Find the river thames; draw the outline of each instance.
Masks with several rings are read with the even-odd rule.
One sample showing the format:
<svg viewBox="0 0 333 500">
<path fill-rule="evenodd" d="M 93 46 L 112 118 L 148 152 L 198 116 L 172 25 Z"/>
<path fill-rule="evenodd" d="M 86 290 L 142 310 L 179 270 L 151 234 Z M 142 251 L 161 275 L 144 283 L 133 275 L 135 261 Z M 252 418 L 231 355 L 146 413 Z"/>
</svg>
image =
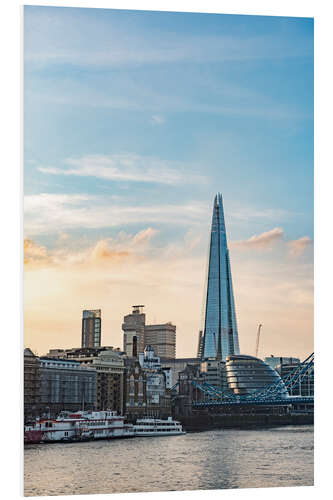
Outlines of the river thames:
<svg viewBox="0 0 333 500">
<path fill-rule="evenodd" d="M 188 433 L 180 436 L 144 437 L 130 439 L 61 444 L 43 444 L 26 446 L 24 450 L 24 496 L 59 495 L 102 493 L 142 492 L 186 490 L 295 486 L 313 486 L 313 426 L 287 426 L 277 428 L 249 430 L 214 430 L 198 433 Z"/>
</svg>

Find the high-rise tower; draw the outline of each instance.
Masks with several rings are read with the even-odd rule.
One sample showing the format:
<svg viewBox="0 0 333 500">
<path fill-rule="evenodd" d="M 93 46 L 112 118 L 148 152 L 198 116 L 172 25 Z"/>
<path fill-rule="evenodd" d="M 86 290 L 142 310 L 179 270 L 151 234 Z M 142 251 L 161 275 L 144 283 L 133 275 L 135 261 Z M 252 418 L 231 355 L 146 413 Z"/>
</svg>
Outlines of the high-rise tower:
<svg viewBox="0 0 333 500">
<path fill-rule="evenodd" d="M 215 197 L 213 211 L 209 255 L 209 263 L 208 268 L 203 339 L 202 358 L 213 358 L 225 360 L 227 355 L 239 354 L 239 345 L 232 282 L 230 266 L 229 253 L 227 245 L 222 196 L 219 192 Z"/>
<path fill-rule="evenodd" d="M 96 310 L 84 310 L 82 317 L 82 335 L 81 346 L 84 348 L 88 347 L 90 348 L 97 347 L 101 347 L 101 308 Z"/>
</svg>

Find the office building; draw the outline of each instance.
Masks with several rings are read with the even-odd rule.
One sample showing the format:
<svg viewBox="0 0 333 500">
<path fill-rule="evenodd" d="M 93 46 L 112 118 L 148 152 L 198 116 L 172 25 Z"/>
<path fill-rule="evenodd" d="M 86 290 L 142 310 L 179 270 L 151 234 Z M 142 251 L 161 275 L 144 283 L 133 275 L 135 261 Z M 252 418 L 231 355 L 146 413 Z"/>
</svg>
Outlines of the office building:
<svg viewBox="0 0 333 500">
<path fill-rule="evenodd" d="M 208 275 L 207 276 L 205 306 L 205 315 L 204 320 L 202 357 L 221 359 L 225 361 L 227 356 L 235 354 L 239 354 L 239 346 L 233 290 L 228 247 L 227 242 L 223 208 L 222 195 L 217 193 L 214 202 L 209 251 Z"/>
<path fill-rule="evenodd" d="M 117 411 L 119 415 L 124 413 L 124 353 L 118 349 L 113 349 L 113 347 L 100 347 L 98 348 L 83 348 L 60 350 L 54 349 L 49 351 L 50 358 L 54 353 L 54 359 L 64 359 L 73 360 L 79 362 L 82 367 L 90 367 L 96 370 L 96 410 L 109 410 Z"/>
<path fill-rule="evenodd" d="M 163 324 L 149 325 L 145 325 L 144 333 L 144 337 L 145 345 L 151 345 L 155 352 L 157 356 L 163 357 L 174 358 L 176 357 L 176 326 L 170 322 Z"/>
<path fill-rule="evenodd" d="M 133 347 L 136 354 L 135 358 L 139 353 L 144 351 L 145 343 L 144 339 L 145 317 L 145 313 L 143 313 L 143 305 L 134 305 L 133 308 L 132 313 L 125 316 L 123 321 L 122 328 L 124 333 L 123 338 L 123 350 L 129 357 L 133 357 Z"/>
<path fill-rule="evenodd" d="M 175 358 L 176 354 L 176 326 L 170 322 L 162 324 L 146 325 L 146 316 L 143 311 L 144 305 L 134 305 L 131 314 L 125 316 L 122 326 L 123 332 L 123 349 L 129 357 L 136 357 L 143 352 L 145 347 L 150 345 L 157 356 L 162 357 Z"/>
<path fill-rule="evenodd" d="M 55 418 L 62 410 L 77 411 L 82 409 L 89 410 L 95 409 L 96 403 L 96 370 L 90 367 L 82 367 L 78 361 L 71 360 L 40 357 L 40 413 L 48 414 Z"/>
<path fill-rule="evenodd" d="M 81 345 L 83 348 L 88 347 L 92 348 L 101 346 L 101 309 L 95 310 L 84 310 L 82 318 L 82 338 Z"/>
<path fill-rule="evenodd" d="M 288 390 L 290 396 L 296 396 L 309 397 L 314 396 L 314 365 L 312 365 L 303 375 L 297 382 L 297 383 L 292 385 Z M 282 358 L 286 360 L 280 364 L 276 367 L 276 371 L 278 372 L 282 379 L 286 380 L 290 380 L 293 376 L 293 374 L 301 362 L 290 362 L 286 361 L 291 358 Z"/>
<path fill-rule="evenodd" d="M 221 360 L 217 359 L 207 359 L 202 361 L 200 365 L 200 369 L 202 376 L 203 380 L 208 384 L 213 386 L 220 390 L 224 390 L 227 389 L 227 383 L 225 366 L 225 362 Z"/>
<path fill-rule="evenodd" d="M 179 373 L 185 369 L 187 365 L 194 365 L 200 368 L 200 360 L 197 358 L 165 358 L 161 357 L 161 366 L 164 371 L 169 370 L 170 374 L 167 376 L 171 377 L 171 388 L 178 382 L 178 377 Z"/>
<path fill-rule="evenodd" d="M 244 395 L 248 394 L 259 393 L 270 387 L 281 382 L 278 387 L 279 397 L 284 398 L 288 397 L 288 393 L 284 384 L 282 383 L 280 375 L 270 366 L 261 359 L 247 355 L 232 355 L 227 356 L 226 365 L 226 375 L 228 387 L 235 395 Z"/>
<path fill-rule="evenodd" d="M 264 361 L 268 364 L 274 369 L 275 369 L 280 365 L 285 364 L 289 364 L 296 365 L 300 363 L 300 358 L 277 356 L 272 355 L 268 357 L 265 357 Z"/>
</svg>

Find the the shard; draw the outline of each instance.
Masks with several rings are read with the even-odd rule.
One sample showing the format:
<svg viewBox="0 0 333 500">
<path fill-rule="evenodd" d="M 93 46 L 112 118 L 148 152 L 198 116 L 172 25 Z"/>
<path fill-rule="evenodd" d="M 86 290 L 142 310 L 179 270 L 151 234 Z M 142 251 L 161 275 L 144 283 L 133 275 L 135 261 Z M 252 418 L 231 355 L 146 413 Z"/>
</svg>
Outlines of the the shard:
<svg viewBox="0 0 333 500">
<path fill-rule="evenodd" d="M 222 195 L 219 192 L 215 197 L 213 211 L 209 253 L 209 259 L 206 289 L 203 342 L 201 353 L 202 358 L 212 358 L 219 359 L 224 361 L 228 355 L 239 354 L 239 344 L 232 281 L 224 218 Z"/>
</svg>

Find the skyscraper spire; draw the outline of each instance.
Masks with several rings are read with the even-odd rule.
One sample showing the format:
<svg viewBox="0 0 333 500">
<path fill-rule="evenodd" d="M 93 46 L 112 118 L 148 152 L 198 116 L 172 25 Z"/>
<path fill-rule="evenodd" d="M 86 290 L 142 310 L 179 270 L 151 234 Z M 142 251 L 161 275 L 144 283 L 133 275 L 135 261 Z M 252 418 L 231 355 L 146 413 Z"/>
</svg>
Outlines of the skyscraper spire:
<svg viewBox="0 0 333 500">
<path fill-rule="evenodd" d="M 215 196 L 214 203 L 212 221 L 209 255 L 209 260 L 207 280 L 207 288 L 203 340 L 202 357 L 206 358 L 210 357 L 225 360 L 228 355 L 235 354 L 239 354 L 239 345 L 231 273 L 229 255 L 227 243 L 223 207 L 222 195 L 219 193 Z"/>
</svg>

